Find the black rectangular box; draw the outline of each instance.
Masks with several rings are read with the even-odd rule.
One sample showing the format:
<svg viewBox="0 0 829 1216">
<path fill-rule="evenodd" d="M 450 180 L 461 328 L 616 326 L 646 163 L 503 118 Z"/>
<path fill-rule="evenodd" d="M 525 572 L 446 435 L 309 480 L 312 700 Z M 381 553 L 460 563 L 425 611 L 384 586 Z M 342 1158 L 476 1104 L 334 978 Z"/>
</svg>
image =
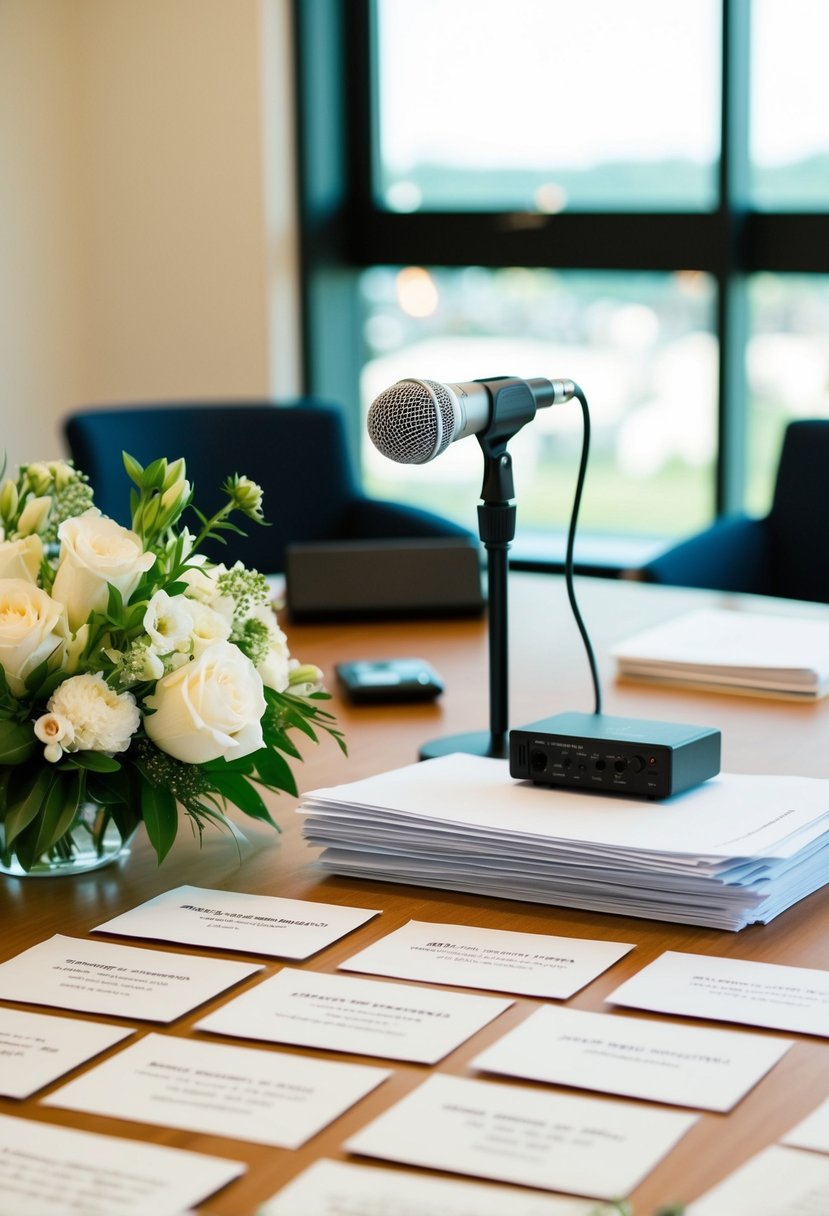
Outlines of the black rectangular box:
<svg viewBox="0 0 829 1216">
<path fill-rule="evenodd" d="M 720 771 L 721 735 L 718 730 L 701 726 L 583 713 L 562 713 L 510 731 L 510 775 L 540 784 L 663 799 L 703 782 Z"/>
</svg>

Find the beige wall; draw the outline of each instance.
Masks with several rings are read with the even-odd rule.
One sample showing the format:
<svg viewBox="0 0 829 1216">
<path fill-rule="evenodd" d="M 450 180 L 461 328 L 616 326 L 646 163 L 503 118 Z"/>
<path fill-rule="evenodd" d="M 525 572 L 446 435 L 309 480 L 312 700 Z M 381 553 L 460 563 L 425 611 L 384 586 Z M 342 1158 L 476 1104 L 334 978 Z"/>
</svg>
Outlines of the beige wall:
<svg viewBox="0 0 829 1216">
<path fill-rule="evenodd" d="M 11 462 L 60 455 L 59 420 L 76 405 L 186 397 L 289 395 L 298 390 L 298 345 L 287 0 L 1 0 L 0 22 L 0 441 Z"/>
</svg>

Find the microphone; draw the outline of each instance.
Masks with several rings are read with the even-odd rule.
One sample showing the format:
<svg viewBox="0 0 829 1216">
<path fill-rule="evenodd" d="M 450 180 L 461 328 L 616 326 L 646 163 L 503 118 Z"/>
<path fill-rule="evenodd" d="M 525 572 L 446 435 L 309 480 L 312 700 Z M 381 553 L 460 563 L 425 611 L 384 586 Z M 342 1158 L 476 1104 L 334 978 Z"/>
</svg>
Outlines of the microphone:
<svg viewBox="0 0 829 1216">
<path fill-rule="evenodd" d="M 500 410 L 510 417 L 519 419 L 517 429 L 533 417 L 537 409 L 568 401 L 576 394 L 576 386 L 573 380 L 536 378 L 523 380 L 512 377 L 496 377 L 465 383 L 442 383 L 426 379 L 403 379 L 385 390 L 375 399 L 368 411 L 367 426 L 369 437 L 381 454 L 398 463 L 417 464 L 429 462 L 439 455 L 454 441 L 486 430 L 498 418 Z"/>
</svg>

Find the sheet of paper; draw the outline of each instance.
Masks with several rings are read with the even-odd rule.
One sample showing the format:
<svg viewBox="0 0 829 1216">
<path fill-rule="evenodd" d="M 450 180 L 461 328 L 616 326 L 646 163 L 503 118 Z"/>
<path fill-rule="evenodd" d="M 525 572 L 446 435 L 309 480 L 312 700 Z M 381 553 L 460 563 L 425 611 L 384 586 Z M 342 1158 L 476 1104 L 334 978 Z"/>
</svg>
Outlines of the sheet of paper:
<svg viewBox="0 0 829 1216">
<path fill-rule="evenodd" d="M 423 1063 L 434 1064 L 513 1004 L 512 1000 L 420 988 L 407 985 L 285 968 L 199 1021 L 195 1028 L 219 1034 Z"/>
<path fill-rule="evenodd" d="M 714 1030 L 568 1009 L 541 1007 L 471 1062 L 473 1067 L 498 1074 L 714 1111 L 729 1111 L 791 1047 L 790 1041 L 739 1032 Z"/>
<path fill-rule="evenodd" d="M 57 935 L 0 964 L 0 999 L 155 1022 L 169 1022 L 261 970 L 262 966 L 65 937 Z"/>
<path fill-rule="evenodd" d="M 72 1069 L 92 1058 L 135 1032 L 129 1029 L 73 1019 L 0 1008 L 0 1094 L 6 1097 L 23 1099 Z"/>
<path fill-rule="evenodd" d="M 152 1033 L 49 1095 L 44 1104 L 292 1149 L 296 1149 L 391 1075 L 388 1070 L 348 1063 L 324 1061 L 244 1047 L 207 1043 Z"/>
<path fill-rule="evenodd" d="M 60 1126 L 0 1115 L 0 1216 L 66 1216 L 69 1212 L 84 1216 L 165 1216 L 178 1216 L 241 1175 L 247 1167 L 242 1162 L 105 1135 L 87 1133 Z"/>
<path fill-rule="evenodd" d="M 630 944 L 456 925 L 411 921 L 339 964 L 342 969 L 424 982 L 494 990 L 539 997 L 567 999 L 634 948 Z"/>
<path fill-rule="evenodd" d="M 829 971 L 721 957 L 668 951 L 624 983 L 607 997 L 608 1002 L 657 1012 L 749 1024 L 788 1031 L 829 1037 Z"/>
<path fill-rule="evenodd" d="M 792 1147 L 806 1149 L 829 1154 L 829 1100 L 827 1100 L 787 1133 L 782 1139 L 782 1143 Z"/>
<path fill-rule="evenodd" d="M 829 1211 L 829 1158 L 788 1148 L 773 1146 L 764 1150 L 685 1209 L 685 1216 L 802 1216 L 825 1216 Z"/>
<path fill-rule="evenodd" d="M 182 886 L 158 896 L 96 927 L 95 932 L 182 943 L 195 946 L 299 960 L 308 958 L 377 915 L 377 911 L 308 901 Z"/>
<path fill-rule="evenodd" d="M 416 827 L 445 825 L 455 831 L 467 829 L 473 851 L 477 840 L 522 841 L 532 847 L 553 840 L 670 856 L 689 855 L 693 858 L 730 858 L 774 850 L 774 856 L 791 856 L 803 842 L 802 832 L 811 840 L 825 829 L 829 780 L 823 778 L 723 773 L 669 800 L 669 804 L 580 792 L 576 799 L 570 791 L 532 785 L 511 779 L 506 761 L 457 753 L 437 758 L 427 766 L 420 762 L 340 786 L 312 791 L 303 796 L 300 813 L 314 813 L 318 800 L 327 809 L 340 808 L 366 822 L 412 822 Z"/>
<path fill-rule="evenodd" d="M 480 1184 L 323 1159 L 316 1162 L 257 1209 L 257 1216 L 596 1216 L 593 1202 L 530 1193 L 513 1187 Z"/>
<path fill-rule="evenodd" d="M 347 1151 L 397 1162 L 602 1199 L 626 1196 L 691 1127 L 698 1116 L 627 1103 L 546 1092 L 529 1088 L 436 1074 L 345 1142 Z"/>
</svg>

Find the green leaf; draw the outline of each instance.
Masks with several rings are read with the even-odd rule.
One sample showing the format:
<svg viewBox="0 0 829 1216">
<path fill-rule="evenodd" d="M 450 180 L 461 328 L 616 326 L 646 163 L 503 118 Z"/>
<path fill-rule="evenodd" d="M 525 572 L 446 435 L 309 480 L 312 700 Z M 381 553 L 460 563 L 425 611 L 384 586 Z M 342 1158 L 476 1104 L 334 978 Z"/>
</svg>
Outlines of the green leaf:
<svg viewBox="0 0 829 1216">
<path fill-rule="evenodd" d="M 0 765 L 18 765 L 29 759 L 36 746 L 36 742 L 31 722 L 19 723 L 9 719 L 2 719 L 0 723 Z"/>
<path fill-rule="evenodd" d="M 296 797 L 298 792 L 294 776 L 290 767 L 284 757 L 277 752 L 267 749 L 262 749 L 253 754 L 256 769 L 263 782 L 270 787 L 284 791 Z"/>
<path fill-rule="evenodd" d="M 44 854 L 51 850 L 70 828 L 82 799 L 84 791 L 83 775 L 78 772 L 57 776 L 42 804 L 42 811 L 18 837 L 15 843 L 15 850 L 19 863 L 27 870 Z"/>
<path fill-rule="evenodd" d="M 136 485 L 140 485 L 143 472 L 143 466 L 133 457 L 125 451 L 122 451 L 122 460 L 128 476 Z"/>
<path fill-rule="evenodd" d="M 115 823 L 123 842 L 127 840 L 132 834 L 141 822 L 141 816 L 131 804 L 119 803 L 120 804 L 109 805 L 108 809 L 112 819 Z"/>
<path fill-rule="evenodd" d="M 88 796 L 96 802 L 109 806 L 120 804 L 129 805 L 131 801 L 131 787 L 129 774 L 123 767 L 116 772 L 97 772 L 89 771 L 87 777 L 87 786 Z"/>
<path fill-rule="evenodd" d="M 108 600 L 105 615 L 107 620 L 117 627 L 122 625 L 124 612 L 123 599 L 121 593 L 113 584 L 107 583 Z"/>
<path fill-rule="evenodd" d="M 264 821 L 272 825 L 276 826 L 265 804 L 257 790 L 251 785 L 246 777 L 241 774 L 228 771 L 210 774 L 216 787 L 222 796 L 252 818 Z"/>
<path fill-rule="evenodd" d="M 176 837 L 178 825 L 178 812 L 175 798 L 169 790 L 154 786 L 145 778 L 141 784 L 141 815 L 146 827 L 148 837 L 155 850 L 159 864 L 164 860 Z"/>
<path fill-rule="evenodd" d="M 55 780 L 57 775 L 53 768 L 40 765 L 32 766 L 26 771 L 16 770 L 13 778 L 20 772 L 20 778 L 8 784 L 5 821 L 5 845 L 8 850 L 18 837 L 38 815 Z"/>
<path fill-rule="evenodd" d="M 65 754 L 64 759 L 76 767 L 100 773 L 110 773 L 119 771 L 122 767 L 119 761 L 101 752 L 86 750 Z"/>
<path fill-rule="evenodd" d="M 166 471 L 167 465 L 166 458 L 161 457 L 153 461 L 142 470 L 140 486 L 145 489 L 161 488 Z"/>
</svg>

